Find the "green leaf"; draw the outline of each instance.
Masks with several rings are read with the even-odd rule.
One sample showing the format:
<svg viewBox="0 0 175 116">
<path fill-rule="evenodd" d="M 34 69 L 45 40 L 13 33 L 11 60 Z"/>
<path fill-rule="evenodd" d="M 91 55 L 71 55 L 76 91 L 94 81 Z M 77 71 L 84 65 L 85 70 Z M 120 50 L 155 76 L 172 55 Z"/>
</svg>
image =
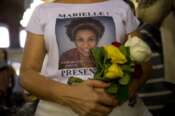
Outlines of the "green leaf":
<svg viewBox="0 0 175 116">
<path fill-rule="evenodd" d="M 130 52 L 129 47 L 124 47 L 126 46 L 121 45 L 119 48 L 122 53 L 126 56 L 130 56 Z"/>
<path fill-rule="evenodd" d="M 123 85 L 119 86 L 119 88 L 116 96 L 118 101 L 120 102 L 118 103 L 122 103 L 125 102 L 128 98 L 129 94 L 128 93 L 128 85 L 126 86 L 121 86 Z"/>
<path fill-rule="evenodd" d="M 105 89 L 106 92 L 113 95 L 116 95 L 118 90 L 118 86 L 117 83 L 112 83 L 109 87 Z"/>
<path fill-rule="evenodd" d="M 96 65 L 97 70 L 94 76 L 94 79 L 97 80 L 104 80 L 103 75 L 104 75 L 104 71 L 106 67 L 108 59 L 107 58 L 107 57 L 105 53 L 105 51 L 103 47 L 99 47 L 95 48 L 92 48 L 91 51 L 93 57 Z"/>
<path fill-rule="evenodd" d="M 130 75 L 129 74 L 125 74 L 124 77 L 123 76 L 120 80 L 119 78 L 119 84 L 124 85 L 126 85 L 130 83 L 131 79 Z"/>
<path fill-rule="evenodd" d="M 68 84 L 70 85 L 79 83 L 83 82 L 83 80 L 77 77 L 70 77 L 68 80 Z"/>
<path fill-rule="evenodd" d="M 104 73 L 105 69 L 108 69 L 111 64 L 107 63 L 102 65 L 104 66 L 103 67 L 99 69 L 98 68 L 94 76 L 95 81 L 96 80 L 108 81 L 110 80 L 104 77 Z"/>
<path fill-rule="evenodd" d="M 125 46 L 121 45 L 119 48 L 122 53 L 124 54 L 127 59 L 127 63 L 129 63 L 129 65 L 132 61 L 130 57 L 130 48 Z"/>
<path fill-rule="evenodd" d="M 103 80 L 104 70 L 104 68 L 100 69 L 102 70 L 97 70 L 94 76 L 94 79 L 97 80 Z"/>
<path fill-rule="evenodd" d="M 124 73 L 125 72 L 129 73 L 133 72 L 133 69 L 131 65 L 129 64 L 122 64 L 124 65 L 120 65 Z"/>
<path fill-rule="evenodd" d="M 106 56 L 105 57 L 105 52 L 103 47 L 98 47 L 96 48 L 92 48 L 91 51 L 93 58 L 94 58 L 97 69 L 98 70 L 102 69 L 104 64 L 104 60 Z"/>
</svg>

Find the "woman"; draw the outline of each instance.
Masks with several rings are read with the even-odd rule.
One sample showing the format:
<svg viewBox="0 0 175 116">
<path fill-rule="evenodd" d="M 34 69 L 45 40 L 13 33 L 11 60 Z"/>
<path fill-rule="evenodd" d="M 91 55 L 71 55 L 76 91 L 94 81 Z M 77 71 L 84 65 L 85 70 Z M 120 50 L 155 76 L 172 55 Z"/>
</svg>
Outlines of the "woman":
<svg viewBox="0 0 175 116">
<path fill-rule="evenodd" d="M 110 85 L 101 81 L 91 80 L 87 80 L 80 84 L 70 86 L 66 84 L 65 85 L 67 77 L 63 77 L 63 73 L 70 74 L 76 74 L 78 73 L 87 74 L 86 70 L 78 70 L 73 69 L 65 70 L 61 72 L 59 68 L 60 53 L 64 49 L 69 49 L 73 48 L 71 42 L 67 42 L 64 38 L 64 27 L 61 26 L 69 20 L 72 20 L 78 18 L 97 17 L 105 22 L 105 25 L 110 25 L 106 31 L 110 34 L 105 34 L 105 40 L 112 42 L 112 41 L 116 41 L 123 42 L 126 35 L 130 33 L 136 29 L 138 24 L 129 7 L 125 2 L 118 0 L 74 0 L 57 0 L 53 3 L 48 3 L 38 6 L 34 12 L 32 17 L 27 27 L 28 34 L 28 38 L 26 43 L 22 65 L 21 70 L 21 83 L 24 88 L 40 98 L 41 100 L 36 111 L 36 116 L 104 116 L 137 116 L 150 115 L 147 111 L 142 102 L 138 101 L 134 107 L 129 107 L 127 102 L 119 106 L 116 99 L 112 96 L 104 92 L 104 89 Z M 133 81 L 130 87 L 130 96 L 134 95 L 141 84 L 143 84 L 147 77 L 146 75 L 143 75 L 142 79 Z M 42 73 L 40 73 L 44 59 L 44 58 L 47 53 L 47 62 Z M 149 68 L 144 68 L 144 73 L 147 72 Z"/>
<path fill-rule="evenodd" d="M 175 99 L 174 101 L 175 93 L 174 95 L 175 85 L 175 72 L 174 74 L 175 63 L 173 59 L 175 56 L 175 51 L 174 53 L 175 45 L 175 24 L 174 22 L 175 16 L 173 13 L 175 10 L 175 1 L 173 0 L 140 0 L 139 3 L 137 11 L 138 16 L 144 23 L 143 27 L 141 25 L 142 30 L 141 32 L 143 35 L 145 41 L 151 46 L 152 46 L 153 55 L 151 59 L 151 60 L 153 67 L 162 66 L 158 68 L 154 68 L 151 76 L 152 78 L 148 81 L 151 83 L 147 83 L 141 90 L 140 93 L 143 100 L 145 104 L 153 114 L 155 116 L 164 116 L 168 114 L 168 113 L 173 114 L 175 113 L 173 108 L 172 108 L 175 104 Z M 160 81 L 155 81 L 158 80 Z"/>
<path fill-rule="evenodd" d="M 76 48 L 71 48 L 73 49 L 68 50 L 61 55 L 60 64 L 60 68 L 76 68 L 89 67 L 93 67 L 95 66 L 91 55 L 90 54 L 90 49 L 96 47 L 98 42 L 102 36 L 104 32 L 104 26 L 97 20 L 90 18 L 79 18 L 81 19 L 76 19 L 71 21 L 69 25 L 66 26 L 66 32 L 69 37 L 70 41 L 74 42 Z"/>
</svg>

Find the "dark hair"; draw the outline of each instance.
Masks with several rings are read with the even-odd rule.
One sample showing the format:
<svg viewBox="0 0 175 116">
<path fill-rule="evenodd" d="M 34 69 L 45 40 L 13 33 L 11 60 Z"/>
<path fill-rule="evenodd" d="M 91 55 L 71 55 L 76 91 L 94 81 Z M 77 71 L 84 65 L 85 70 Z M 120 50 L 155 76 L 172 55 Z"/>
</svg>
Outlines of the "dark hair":
<svg viewBox="0 0 175 116">
<path fill-rule="evenodd" d="M 77 18 L 79 19 L 74 19 L 67 25 L 66 26 L 66 33 L 72 42 L 73 41 L 75 40 L 75 36 L 77 32 L 77 31 L 86 29 L 91 30 L 96 34 L 98 40 L 99 39 L 100 39 L 104 33 L 105 28 L 104 27 L 102 23 L 98 20 L 96 20 L 92 18 Z"/>
</svg>

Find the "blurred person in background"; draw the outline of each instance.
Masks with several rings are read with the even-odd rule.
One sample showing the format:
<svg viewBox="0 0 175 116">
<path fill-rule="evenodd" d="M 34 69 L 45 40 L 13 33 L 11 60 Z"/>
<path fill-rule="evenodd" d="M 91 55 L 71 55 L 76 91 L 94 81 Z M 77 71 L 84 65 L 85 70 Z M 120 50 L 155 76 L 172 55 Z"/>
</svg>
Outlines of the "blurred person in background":
<svg viewBox="0 0 175 116">
<path fill-rule="evenodd" d="M 10 111 L 12 106 L 12 99 L 11 101 L 12 92 L 14 85 L 14 79 L 16 75 L 14 68 L 12 66 L 8 65 L 8 55 L 6 50 L 0 48 L 0 114 L 3 116 L 8 116 L 10 115 Z"/>
<path fill-rule="evenodd" d="M 175 60 L 174 62 L 175 54 L 174 50 L 175 48 L 175 21 L 174 23 L 175 17 L 174 13 L 175 11 L 175 1 L 173 0 L 138 0 L 139 3 L 137 8 L 136 13 L 138 17 L 143 23 L 144 24 L 140 27 L 142 36 L 145 41 L 151 46 L 153 53 L 153 55 L 151 61 L 153 65 L 153 71 L 154 69 L 151 79 L 147 83 L 141 90 L 139 95 L 143 99 L 145 103 L 153 114 L 155 115 L 153 116 L 166 116 L 168 113 L 175 114 L 173 107 L 175 104 L 175 75 L 174 71 L 175 65 Z"/>
</svg>

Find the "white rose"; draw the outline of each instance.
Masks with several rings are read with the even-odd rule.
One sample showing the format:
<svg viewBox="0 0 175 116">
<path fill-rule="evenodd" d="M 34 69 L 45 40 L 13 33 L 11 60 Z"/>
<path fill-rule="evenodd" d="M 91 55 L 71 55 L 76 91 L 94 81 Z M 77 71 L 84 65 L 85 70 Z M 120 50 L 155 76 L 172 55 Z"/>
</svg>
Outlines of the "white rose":
<svg viewBox="0 0 175 116">
<path fill-rule="evenodd" d="M 127 41 L 126 40 L 125 46 L 131 47 L 130 48 L 130 55 L 132 60 L 137 62 L 140 63 L 148 61 L 151 57 L 152 53 L 152 52 L 149 46 L 142 40 L 138 37 L 136 36 L 132 37 L 130 35 Z"/>
</svg>

